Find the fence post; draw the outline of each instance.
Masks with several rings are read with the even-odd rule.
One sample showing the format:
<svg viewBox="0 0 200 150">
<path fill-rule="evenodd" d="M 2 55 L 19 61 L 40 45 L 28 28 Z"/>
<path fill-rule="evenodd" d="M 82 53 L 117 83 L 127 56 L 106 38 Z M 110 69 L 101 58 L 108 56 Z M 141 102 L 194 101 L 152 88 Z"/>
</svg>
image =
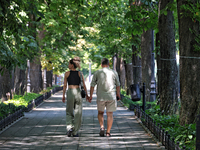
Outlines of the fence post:
<svg viewBox="0 0 200 150">
<path fill-rule="evenodd" d="M 145 113 L 145 83 L 143 83 L 143 103 L 142 108 Z"/>
<path fill-rule="evenodd" d="M 200 150 L 200 115 L 197 116 L 196 129 L 196 150 Z"/>
</svg>

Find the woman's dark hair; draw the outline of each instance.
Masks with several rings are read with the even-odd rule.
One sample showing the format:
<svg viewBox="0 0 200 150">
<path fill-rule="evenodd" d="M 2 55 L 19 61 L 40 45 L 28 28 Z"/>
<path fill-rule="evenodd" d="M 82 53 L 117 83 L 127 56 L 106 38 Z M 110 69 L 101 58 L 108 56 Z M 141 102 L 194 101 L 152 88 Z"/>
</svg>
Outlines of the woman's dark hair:
<svg viewBox="0 0 200 150">
<path fill-rule="evenodd" d="M 75 69 L 78 68 L 80 69 L 81 68 L 80 65 L 80 58 L 76 56 L 77 57 L 75 57 L 69 61 L 72 65 L 73 64 Z"/>
<path fill-rule="evenodd" d="M 76 64 L 72 61 L 74 60 L 72 59 L 69 61 L 71 62 L 69 63 L 74 65 L 74 68 L 77 68 Z"/>
</svg>

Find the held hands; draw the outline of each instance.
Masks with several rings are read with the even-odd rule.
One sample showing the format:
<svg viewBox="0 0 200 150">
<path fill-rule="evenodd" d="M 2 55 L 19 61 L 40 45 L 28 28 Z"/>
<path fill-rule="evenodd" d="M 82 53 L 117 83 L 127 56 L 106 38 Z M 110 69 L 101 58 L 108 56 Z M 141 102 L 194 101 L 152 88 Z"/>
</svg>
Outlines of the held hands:
<svg viewBox="0 0 200 150">
<path fill-rule="evenodd" d="M 92 98 L 87 95 L 86 98 L 86 102 L 87 100 L 90 104 L 92 100 L 93 99 L 89 99 Z"/>
</svg>

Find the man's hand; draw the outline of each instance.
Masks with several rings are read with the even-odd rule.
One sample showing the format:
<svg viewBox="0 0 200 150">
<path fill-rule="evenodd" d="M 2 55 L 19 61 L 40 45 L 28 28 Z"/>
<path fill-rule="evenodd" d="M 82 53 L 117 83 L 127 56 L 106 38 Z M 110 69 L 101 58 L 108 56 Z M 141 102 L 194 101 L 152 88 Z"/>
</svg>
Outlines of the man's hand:
<svg viewBox="0 0 200 150">
<path fill-rule="evenodd" d="M 65 103 L 65 97 L 63 95 L 62 102 Z"/>
<path fill-rule="evenodd" d="M 120 94 L 117 94 L 117 101 L 121 100 L 121 98 Z"/>
</svg>

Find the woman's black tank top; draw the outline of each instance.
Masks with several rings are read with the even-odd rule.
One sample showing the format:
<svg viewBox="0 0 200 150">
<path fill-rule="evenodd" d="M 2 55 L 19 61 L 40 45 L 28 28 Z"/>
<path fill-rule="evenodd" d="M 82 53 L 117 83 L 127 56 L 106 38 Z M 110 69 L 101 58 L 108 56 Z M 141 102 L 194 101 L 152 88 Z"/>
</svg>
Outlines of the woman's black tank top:
<svg viewBox="0 0 200 150">
<path fill-rule="evenodd" d="M 80 85 L 81 80 L 80 79 L 78 72 L 79 71 L 70 71 L 70 74 L 67 79 L 68 83 L 68 85 Z"/>
</svg>

